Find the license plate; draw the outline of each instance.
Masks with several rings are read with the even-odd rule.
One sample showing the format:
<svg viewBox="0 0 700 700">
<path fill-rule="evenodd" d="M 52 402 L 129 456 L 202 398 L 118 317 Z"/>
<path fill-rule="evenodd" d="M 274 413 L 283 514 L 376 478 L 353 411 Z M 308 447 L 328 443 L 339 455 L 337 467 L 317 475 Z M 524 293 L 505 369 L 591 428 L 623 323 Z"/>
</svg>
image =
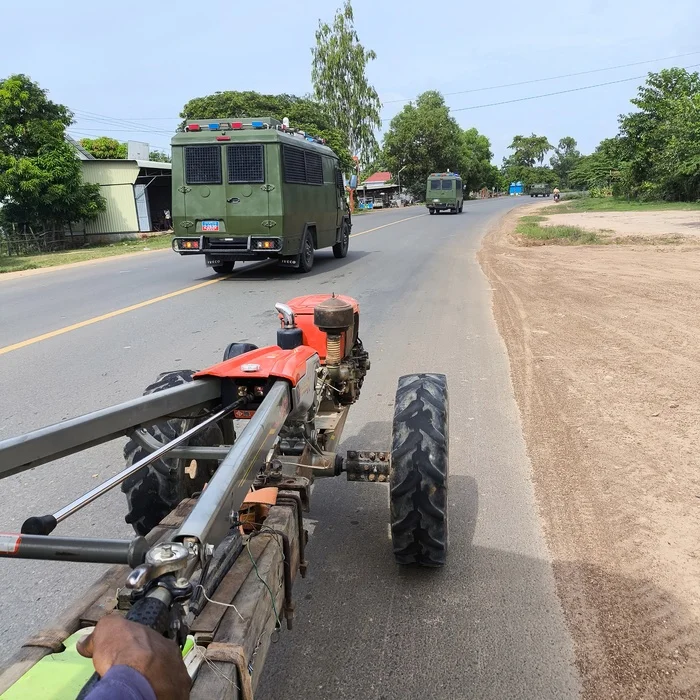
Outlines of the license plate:
<svg viewBox="0 0 700 700">
<path fill-rule="evenodd" d="M 219 221 L 202 221 L 202 231 L 211 232 L 215 232 L 219 231 Z"/>
</svg>

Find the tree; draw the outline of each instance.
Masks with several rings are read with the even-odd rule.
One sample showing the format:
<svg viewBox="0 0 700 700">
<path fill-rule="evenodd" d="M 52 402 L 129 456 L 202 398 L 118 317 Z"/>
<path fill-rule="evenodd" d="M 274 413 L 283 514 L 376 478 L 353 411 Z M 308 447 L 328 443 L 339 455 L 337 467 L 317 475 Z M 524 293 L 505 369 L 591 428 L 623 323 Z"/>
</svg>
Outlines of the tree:
<svg viewBox="0 0 700 700">
<path fill-rule="evenodd" d="M 50 143 L 57 143 L 63 141 L 64 129 L 72 123 L 72 113 L 64 106 L 48 100 L 46 92 L 24 74 L 16 74 L 0 81 L 0 154 L 13 157 L 36 156 L 41 148 Z"/>
<path fill-rule="evenodd" d="M 99 193 L 99 186 L 82 182 L 81 167 L 73 149 L 64 139 L 64 129 L 72 122 L 72 115 L 67 108 L 49 101 L 46 92 L 24 75 L 14 75 L 0 81 L 0 204 L 2 208 L 2 219 L 5 226 L 22 230 L 55 231 L 72 222 L 94 218 L 106 205 Z"/>
<path fill-rule="evenodd" d="M 326 140 L 327 144 L 339 157 L 343 170 L 348 171 L 352 164 L 345 133 L 336 127 L 319 103 L 308 98 L 285 94 L 278 95 L 262 94 L 252 91 L 223 91 L 208 96 L 192 99 L 185 104 L 180 114 L 183 119 L 201 119 L 250 118 L 268 116 L 281 120 L 285 117 L 289 118 L 291 126 L 301 129 Z"/>
<path fill-rule="evenodd" d="M 620 117 L 620 146 L 624 151 L 621 155 L 629 168 L 628 195 L 650 198 L 681 199 L 697 199 L 700 195 L 700 77 L 697 72 L 691 73 L 681 68 L 672 68 L 649 74 L 645 84 L 639 88 L 637 97 L 631 100 L 638 110 Z"/>
<path fill-rule="evenodd" d="M 367 64 L 376 58 L 375 51 L 364 49 L 355 30 L 351 0 L 346 0 L 342 8 L 336 12 L 332 26 L 320 21 L 316 35 L 316 45 L 313 49 L 312 80 L 315 97 L 322 105 L 331 121 L 346 135 L 351 155 L 358 155 L 364 160 L 371 160 L 376 155 L 377 145 L 374 130 L 381 127 L 380 112 L 381 104 L 377 93 L 366 77 Z"/>
<path fill-rule="evenodd" d="M 462 132 L 462 141 L 463 155 L 459 170 L 467 192 L 476 192 L 484 187 L 493 188 L 497 183 L 497 168 L 490 163 L 493 156 L 489 139 L 484 135 L 479 133 L 476 128 L 471 128 Z"/>
<path fill-rule="evenodd" d="M 415 196 L 422 199 L 425 195 L 425 191 L 428 175 L 432 172 L 460 171 L 464 165 L 464 143 L 462 131 L 456 121 L 452 118 L 441 94 L 435 91 L 427 91 L 418 97 L 415 104 L 408 104 L 392 120 L 383 141 L 383 161 L 392 173 L 396 173 L 405 166 L 401 176 L 402 184 Z"/>
<path fill-rule="evenodd" d="M 554 148 L 545 136 L 538 136 L 533 133 L 528 137 L 520 135 L 516 135 L 508 149 L 515 151 L 509 158 L 509 162 L 514 165 L 529 167 L 533 167 L 538 161 L 541 167 L 546 154 Z"/>
<path fill-rule="evenodd" d="M 127 159 L 127 144 L 106 136 L 102 136 L 95 138 L 81 138 L 79 144 L 97 159 Z"/>
<path fill-rule="evenodd" d="M 166 153 L 162 151 L 154 150 L 155 151 L 150 151 L 149 156 L 149 160 L 153 162 L 160 162 L 171 163 L 171 157 Z"/>
<path fill-rule="evenodd" d="M 555 153 L 550 160 L 550 165 L 557 175 L 562 187 L 569 187 L 569 175 L 581 159 L 581 155 L 577 148 L 577 141 L 572 137 L 568 136 L 560 139 L 558 146 L 554 147 Z"/>
<path fill-rule="evenodd" d="M 617 188 L 624 180 L 623 176 L 626 171 L 626 166 L 623 155 L 624 145 L 620 138 L 604 139 L 596 149 L 594 153 L 580 158 L 569 174 L 569 182 L 571 186 L 584 189 L 603 188 Z"/>
</svg>

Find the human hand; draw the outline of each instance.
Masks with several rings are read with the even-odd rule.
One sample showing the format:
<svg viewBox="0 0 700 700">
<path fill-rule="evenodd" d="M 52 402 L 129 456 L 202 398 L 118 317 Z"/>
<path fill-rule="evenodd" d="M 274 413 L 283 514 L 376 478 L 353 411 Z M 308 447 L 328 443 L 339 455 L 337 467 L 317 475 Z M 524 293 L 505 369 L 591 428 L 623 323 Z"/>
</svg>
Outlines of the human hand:
<svg viewBox="0 0 700 700">
<path fill-rule="evenodd" d="M 128 621 L 118 614 L 103 617 L 97 624 L 93 632 L 80 640 L 77 645 L 77 650 L 83 657 L 92 658 L 95 670 L 102 678 L 112 666 L 124 665 L 131 667 L 143 675 L 151 686 L 158 700 L 185 700 L 189 699 L 191 682 L 182 658 L 181 651 L 175 642 L 138 623 Z"/>
</svg>

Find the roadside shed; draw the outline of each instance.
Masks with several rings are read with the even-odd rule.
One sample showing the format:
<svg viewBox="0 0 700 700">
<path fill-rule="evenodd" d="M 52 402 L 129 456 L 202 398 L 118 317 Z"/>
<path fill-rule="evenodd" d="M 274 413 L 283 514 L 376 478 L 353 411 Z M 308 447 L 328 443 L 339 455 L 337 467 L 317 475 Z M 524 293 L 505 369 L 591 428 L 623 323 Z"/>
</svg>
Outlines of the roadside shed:
<svg viewBox="0 0 700 700">
<path fill-rule="evenodd" d="M 518 181 L 519 182 L 512 182 L 509 187 L 509 195 L 522 195 L 524 192 L 524 186 L 522 182 Z"/>
<path fill-rule="evenodd" d="M 165 211 L 170 211 L 172 206 L 172 164 L 152 161 L 116 159 L 80 159 L 84 182 L 100 184 L 100 192 L 106 201 L 106 209 L 94 220 L 85 224 L 85 234 L 91 237 L 96 236 L 123 238 L 146 232 L 166 230 Z"/>
</svg>

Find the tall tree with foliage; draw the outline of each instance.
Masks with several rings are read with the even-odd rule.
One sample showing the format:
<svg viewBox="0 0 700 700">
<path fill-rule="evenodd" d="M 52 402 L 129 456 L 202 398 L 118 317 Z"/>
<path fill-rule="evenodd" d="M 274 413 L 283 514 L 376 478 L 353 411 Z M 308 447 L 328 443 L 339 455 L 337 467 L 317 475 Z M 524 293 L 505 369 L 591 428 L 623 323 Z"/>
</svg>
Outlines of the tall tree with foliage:
<svg viewBox="0 0 700 700">
<path fill-rule="evenodd" d="M 401 176 L 402 186 L 406 186 L 413 195 L 422 199 L 425 195 L 426 180 L 431 172 L 444 172 L 448 170 L 460 173 L 465 163 L 465 150 L 462 130 L 450 113 L 442 95 L 435 91 L 428 91 L 418 97 L 415 104 L 408 104 L 392 120 L 383 141 L 383 162 L 393 174 L 405 166 Z"/>
<path fill-rule="evenodd" d="M 533 133 L 529 136 L 516 135 L 508 148 L 514 152 L 509 158 L 510 163 L 515 165 L 529 167 L 534 167 L 537 162 L 542 166 L 547 153 L 551 151 L 553 147 L 545 136 L 538 136 Z"/>
<path fill-rule="evenodd" d="M 568 136 L 562 138 L 554 149 L 555 153 L 550 160 L 550 164 L 552 168 L 557 175 L 561 186 L 567 188 L 570 186 L 569 178 L 572 171 L 581 159 L 581 155 L 577 148 L 577 141 L 572 137 Z"/>
<path fill-rule="evenodd" d="M 369 63 L 376 58 L 375 52 L 364 48 L 355 29 L 351 0 L 346 0 L 342 8 L 337 11 L 331 26 L 320 21 L 316 36 L 316 45 L 313 49 L 312 78 L 315 98 L 320 101 L 332 122 L 346 135 L 351 154 L 360 156 L 366 162 L 376 156 L 377 145 L 374 130 L 381 126 L 380 113 L 381 103 L 374 87 L 369 82 L 365 72 Z"/>
<path fill-rule="evenodd" d="M 207 96 L 191 99 L 185 104 L 180 114 L 182 119 L 210 119 L 272 117 L 281 121 L 285 116 L 289 118 L 291 126 L 298 128 L 325 139 L 328 145 L 338 156 L 344 170 L 349 170 L 352 164 L 346 134 L 334 125 L 333 121 L 319 103 L 309 98 L 286 94 L 277 95 L 263 94 L 252 91 L 223 91 Z"/>
<path fill-rule="evenodd" d="M 14 75 L 0 81 L 0 197 L 2 225 L 8 230 L 54 231 L 73 222 L 94 218 L 106 206 L 97 185 L 83 183 L 80 164 L 73 149 L 64 139 L 65 128 L 72 122 L 72 114 L 65 106 L 54 103 L 48 99 L 46 92 L 24 75 Z"/>
<path fill-rule="evenodd" d="M 127 144 L 106 136 L 101 136 L 96 138 L 84 138 L 79 141 L 81 146 L 97 159 L 127 159 Z"/>
<path fill-rule="evenodd" d="M 637 97 L 630 101 L 638 110 L 620 118 L 620 156 L 629 168 L 629 195 L 651 199 L 659 198 L 688 200 L 700 198 L 700 77 L 697 72 L 691 73 L 681 68 L 672 68 L 649 74 L 645 84 L 639 88 Z"/>
<path fill-rule="evenodd" d="M 497 169 L 490 163 L 493 156 L 489 139 L 475 128 L 471 128 L 462 132 L 462 138 L 463 156 L 459 171 L 467 192 L 475 192 L 484 187 L 493 188 L 497 183 Z"/>
</svg>

